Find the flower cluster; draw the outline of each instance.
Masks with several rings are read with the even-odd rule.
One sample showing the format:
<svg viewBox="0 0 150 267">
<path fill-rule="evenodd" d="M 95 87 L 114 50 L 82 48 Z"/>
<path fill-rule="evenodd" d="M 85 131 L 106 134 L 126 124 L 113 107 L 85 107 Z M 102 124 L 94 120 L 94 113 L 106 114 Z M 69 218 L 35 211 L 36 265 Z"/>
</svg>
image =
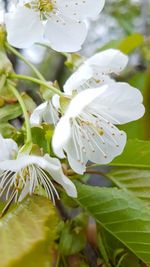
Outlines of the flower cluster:
<svg viewBox="0 0 150 267">
<path fill-rule="evenodd" d="M 126 135 L 124 131 L 120 131 L 116 126 L 136 120 L 143 116 L 144 112 L 144 107 L 142 103 L 143 99 L 139 90 L 126 83 L 113 80 L 110 74 L 117 74 L 125 68 L 128 62 L 128 57 L 116 49 L 110 49 L 94 55 L 94 56 L 87 60 L 79 68 L 66 82 L 64 86 L 64 95 L 68 100 L 68 105 L 65 109 L 61 105 L 62 100 L 58 103 L 59 96 L 54 96 L 51 101 L 43 104 L 36 108 L 32 115 L 30 120 L 32 125 L 37 125 L 43 120 L 48 123 L 49 123 L 51 117 L 46 115 L 50 113 L 51 106 L 53 106 L 53 118 L 61 117 L 56 126 L 52 142 L 53 149 L 56 155 L 61 158 L 67 156 L 70 166 L 76 173 L 83 174 L 86 169 L 86 165 L 88 161 L 100 164 L 106 164 L 112 161 L 113 158 L 121 154 L 126 144 Z"/>
<path fill-rule="evenodd" d="M 144 113 L 143 99 L 139 90 L 126 83 L 117 81 L 113 78 L 124 70 L 128 62 L 128 57 L 118 50 L 114 49 L 109 49 L 98 53 L 83 62 L 81 66 L 70 76 L 64 85 L 62 92 L 52 85 L 50 85 L 42 78 L 41 80 L 29 77 L 29 79 L 52 90 L 51 98 L 37 107 L 33 112 L 30 117 L 21 96 L 15 87 L 18 76 L 13 73 L 12 66 L 9 72 L 2 68 L 3 79 L 1 82 L 1 87 L 7 86 L 7 90 L 10 90 L 21 106 L 25 120 L 27 141 L 19 147 L 13 139 L 0 137 L 0 196 L 5 193 L 6 199 L 20 201 L 28 195 L 32 195 L 34 193 L 43 194 L 49 198 L 55 203 L 55 198 L 60 198 L 56 189 L 60 184 L 69 196 L 73 197 L 77 197 L 77 192 L 74 184 L 66 175 L 65 170 L 62 168 L 61 159 L 77 174 L 84 174 L 88 162 L 92 162 L 98 164 L 108 164 L 117 156 L 123 152 L 126 142 L 126 133 L 116 126 L 136 120 L 142 117 Z M 5 15 L 5 21 L 7 32 L 7 39 L 10 44 L 18 48 L 26 48 L 37 42 L 50 44 L 52 48 L 58 51 L 63 51 L 74 52 L 80 49 L 87 35 L 87 19 L 97 16 L 104 6 L 104 0 L 91 0 L 19 0 L 14 9 Z M 44 122 L 49 125 L 53 124 L 54 130 L 51 141 L 52 150 L 44 154 L 42 148 L 34 149 L 35 144 L 32 143 L 32 134 L 31 127 L 39 126 Z M 18 51 L 12 48 L 6 41 L 5 46 L 18 55 Z M 35 72 L 41 78 L 41 74 L 29 63 L 29 65 Z M 55 158 L 51 156 L 55 154 Z"/>
</svg>

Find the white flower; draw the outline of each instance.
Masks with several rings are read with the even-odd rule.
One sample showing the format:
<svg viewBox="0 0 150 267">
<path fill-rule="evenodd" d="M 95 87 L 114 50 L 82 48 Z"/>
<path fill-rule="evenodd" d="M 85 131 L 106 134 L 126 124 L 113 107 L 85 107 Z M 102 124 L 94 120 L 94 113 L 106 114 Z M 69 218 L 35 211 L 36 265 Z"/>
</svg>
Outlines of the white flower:
<svg viewBox="0 0 150 267">
<path fill-rule="evenodd" d="M 115 82 L 112 78 L 107 75 L 113 73 L 117 74 L 123 70 L 126 66 L 128 62 L 128 57 L 118 50 L 114 49 L 109 49 L 102 52 L 96 54 L 87 60 L 79 67 L 77 71 L 72 74 L 65 83 L 63 88 L 66 95 L 71 96 L 74 92 L 76 93 L 86 89 L 92 88 L 99 87 L 105 84 L 109 84 Z M 31 115 L 30 122 L 32 126 L 40 125 L 44 120 L 44 122 L 56 125 L 59 120 L 59 115 L 58 110 L 61 109 L 59 101 L 59 95 L 54 95 L 51 100 L 43 103 L 36 108 Z"/>
<path fill-rule="evenodd" d="M 109 84 L 101 86 L 101 87 L 84 90 L 75 96 L 70 103 L 64 115 L 57 124 L 52 141 L 52 144 L 55 154 L 61 158 L 65 157 L 64 151 L 66 153 L 70 165 L 75 172 L 82 174 L 86 168 L 86 164 L 88 160 L 98 164 L 106 164 L 112 161 L 113 158 L 121 154 L 126 143 L 126 136 L 125 132 L 119 130 L 115 125 L 123 124 L 137 119 L 143 116 L 144 112 L 144 107 L 142 103 L 143 98 L 139 90 L 130 86 L 126 83 L 117 83 L 113 82 Z"/>
<path fill-rule="evenodd" d="M 59 115 L 58 110 L 60 107 L 59 101 L 59 97 L 58 95 L 54 95 L 51 100 L 45 102 L 38 106 L 33 112 L 30 117 L 30 123 L 32 126 L 36 126 L 41 124 L 43 122 L 47 122 L 47 123 L 56 125 L 59 120 Z"/>
<path fill-rule="evenodd" d="M 139 90 L 126 83 L 116 82 L 109 75 L 113 73 L 117 74 L 124 69 L 128 62 L 128 57 L 119 51 L 114 49 L 110 49 L 99 53 L 87 60 L 85 62 L 67 81 L 64 86 L 65 96 L 68 97 L 68 102 L 70 103 L 64 115 L 59 121 L 56 127 L 52 141 L 52 145 L 55 153 L 59 158 L 64 158 L 66 153 L 71 167 L 76 172 L 82 174 L 86 168 L 86 164 L 88 160 L 95 163 L 104 164 L 111 162 L 113 158 L 121 154 L 126 143 L 126 134 L 118 129 L 115 125 L 123 124 L 132 121 L 136 120 L 143 116 L 145 108 L 142 104 L 142 96 Z M 31 125 L 39 124 L 43 121 L 52 123 L 50 112 L 50 109 L 46 102 L 35 110 L 31 116 Z M 57 104 L 53 104 L 53 107 L 60 112 L 62 107 L 59 103 L 59 96 L 54 96 L 57 100 Z"/>
<path fill-rule="evenodd" d="M 14 11 L 6 14 L 5 19 L 6 26 L 8 34 L 8 40 L 10 43 L 12 45 L 19 48 L 26 48 L 32 45 L 33 43 L 38 42 L 48 41 L 53 49 L 59 51 L 74 52 L 80 49 L 86 37 L 87 33 L 87 25 L 85 19 L 97 16 L 103 8 L 105 0 L 94 0 L 94 4 L 92 0 L 56 0 L 19 0 L 19 3 L 16 7 Z"/>
<path fill-rule="evenodd" d="M 55 201 L 54 196 L 59 197 L 57 192 L 51 180 L 51 178 L 59 184 L 63 186 L 68 195 L 72 197 L 76 197 L 77 195 L 76 189 L 74 185 L 64 174 L 59 160 L 51 157 L 47 154 L 43 156 L 37 156 L 25 154 L 19 154 L 15 160 L 14 155 L 18 153 L 18 148 L 16 143 L 11 139 L 4 139 L 0 134 L 0 143 L 1 147 L 0 154 L 0 196 L 4 193 L 6 194 L 6 199 L 13 197 L 17 201 L 21 201 L 28 194 L 32 195 L 35 192 L 40 192 L 44 187 L 47 197 L 50 198 L 54 203 Z"/>
<path fill-rule="evenodd" d="M 114 49 L 110 49 L 103 51 L 96 54 L 90 58 L 85 61 L 78 69 L 75 73 L 74 72 L 66 82 L 64 86 L 64 92 L 69 95 L 72 95 L 72 92 L 75 91 L 79 92 L 86 89 L 91 88 L 99 87 L 105 84 L 109 84 L 115 82 L 110 75 L 111 74 L 119 74 L 126 66 L 128 62 L 128 57 L 118 50 Z"/>
</svg>

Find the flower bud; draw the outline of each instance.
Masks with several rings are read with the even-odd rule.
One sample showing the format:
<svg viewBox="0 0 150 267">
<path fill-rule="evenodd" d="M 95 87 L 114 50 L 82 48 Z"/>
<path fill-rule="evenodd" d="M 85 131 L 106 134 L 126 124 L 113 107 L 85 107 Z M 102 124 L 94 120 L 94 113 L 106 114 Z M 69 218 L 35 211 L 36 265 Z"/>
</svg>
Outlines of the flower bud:
<svg viewBox="0 0 150 267">
<path fill-rule="evenodd" d="M 13 70 L 12 64 L 8 58 L 6 53 L 5 48 L 6 35 L 5 29 L 2 24 L 1 26 L 0 24 L 0 77 L 3 73 L 4 74 L 7 76 L 14 71 Z"/>
</svg>

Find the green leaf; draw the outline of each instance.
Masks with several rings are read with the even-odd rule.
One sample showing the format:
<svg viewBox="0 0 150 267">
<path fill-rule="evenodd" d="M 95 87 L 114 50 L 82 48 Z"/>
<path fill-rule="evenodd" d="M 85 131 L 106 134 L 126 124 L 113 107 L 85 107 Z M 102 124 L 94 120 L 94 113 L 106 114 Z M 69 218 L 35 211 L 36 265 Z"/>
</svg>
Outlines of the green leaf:
<svg viewBox="0 0 150 267">
<path fill-rule="evenodd" d="M 100 50 L 100 51 L 111 48 L 115 48 L 120 50 L 121 51 L 126 54 L 129 54 L 133 52 L 134 50 L 142 45 L 144 41 L 144 37 L 139 33 L 134 33 L 130 35 L 129 35 L 124 38 L 120 40 L 112 40 L 108 43 L 103 46 Z"/>
<path fill-rule="evenodd" d="M 116 238 L 122 243 L 132 252 L 140 259 L 146 263 L 148 267 L 150 266 L 150 208 L 142 201 L 134 197 L 126 191 L 114 188 L 101 188 L 88 186 L 77 183 L 78 197 L 77 201 L 81 206 L 87 210 L 87 212 L 93 216 L 97 222 L 102 227 Z"/>
<path fill-rule="evenodd" d="M 20 204 L 19 204 L 14 208 L 0 220 L 0 245 L 0 267 L 27 267 L 37 267 L 37 262 L 39 267 L 51 266 L 51 264 L 47 265 L 51 258 L 50 254 L 51 252 L 54 239 L 56 237 L 57 217 L 55 210 L 51 203 L 47 199 L 40 197 L 35 196 L 31 198 L 28 198 Z"/>
<path fill-rule="evenodd" d="M 26 93 L 24 92 L 23 91 L 22 96 L 23 100 L 25 104 L 26 108 L 29 113 L 32 113 L 36 107 L 36 105 L 32 98 Z"/>
<path fill-rule="evenodd" d="M 4 137 L 6 138 L 11 136 L 12 138 L 12 136 L 15 132 L 16 128 L 15 130 L 15 127 L 14 127 L 10 124 L 6 122 L 7 123 L 3 122 L 5 123 L 0 123 L 0 132 L 3 136 Z"/>
<path fill-rule="evenodd" d="M 7 105 L 1 108 L 0 109 L 0 123 L 5 122 L 6 122 L 15 118 L 19 117 L 22 113 L 22 112 L 21 108 L 19 104 L 10 104 L 12 105 Z"/>
<path fill-rule="evenodd" d="M 124 151 L 121 155 L 113 160 L 110 165 L 115 166 L 125 166 L 129 167 L 146 168 L 150 168 L 150 141 L 145 141 L 134 139 L 128 141 Z"/>
<path fill-rule="evenodd" d="M 128 36 L 123 39 L 122 40 L 119 45 L 118 48 L 119 49 L 123 52 L 123 53 L 128 54 L 132 53 L 134 50 L 142 45 L 144 41 L 144 37 L 141 34 L 137 33 L 133 33 L 133 34 Z"/>
<path fill-rule="evenodd" d="M 44 153 L 50 153 L 50 145 L 51 139 L 53 132 L 53 127 L 52 125 L 44 124 L 39 127 L 34 127 L 30 130 L 32 130 L 33 143 L 38 145 L 39 147 L 43 148 Z"/>
<path fill-rule="evenodd" d="M 149 140 L 150 138 L 148 138 L 149 134 L 150 131 L 148 130 L 149 126 L 149 122 L 148 124 L 150 111 L 149 98 L 146 94 L 146 77 L 149 75 L 146 75 L 145 71 L 139 71 L 141 72 L 137 72 L 128 79 L 127 82 L 134 87 L 138 88 L 145 96 L 144 98 L 144 102 L 146 102 L 146 98 L 147 99 L 147 103 L 146 112 L 144 116 L 138 120 L 130 122 L 121 126 L 118 127 L 126 132 L 129 139 L 137 138 L 142 140 L 144 139 Z M 147 92 L 149 95 L 149 88 L 147 85 Z M 146 116 L 147 114 L 147 118 L 146 120 Z M 143 104 L 145 105 L 145 103 Z"/>
<path fill-rule="evenodd" d="M 137 197 L 145 201 L 149 204 L 150 204 L 150 170 L 129 168 L 118 168 L 111 171 L 111 172 L 107 174 L 107 178 L 108 176 L 114 184 L 121 188 L 127 189 L 128 191 L 132 193 Z"/>
<path fill-rule="evenodd" d="M 141 265 L 139 259 L 132 253 L 119 241 L 107 231 L 104 228 L 100 227 L 99 232 L 101 237 L 110 262 L 113 263 L 113 266 L 118 266 L 118 265 L 122 267 L 141 267 Z M 120 261 L 122 261 L 120 265 L 119 264 Z M 109 265 L 108 263 L 107 265 Z M 101 250 L 101 247 L 100 248 Z"/>
<path fill-rule="evenodd" d="M 146 110 L 144 117 L 143 116 L 144 124 L 144 135 L 145 139 L 150 139 L 150 122 L 149 124 L 150 120 L 150 89 L 149 91 L 150 85 L 150 70 L 148 67 L 148 69 L 145 76 L 144 89 L 144 100 L 145 112 Z"/>
</svg>

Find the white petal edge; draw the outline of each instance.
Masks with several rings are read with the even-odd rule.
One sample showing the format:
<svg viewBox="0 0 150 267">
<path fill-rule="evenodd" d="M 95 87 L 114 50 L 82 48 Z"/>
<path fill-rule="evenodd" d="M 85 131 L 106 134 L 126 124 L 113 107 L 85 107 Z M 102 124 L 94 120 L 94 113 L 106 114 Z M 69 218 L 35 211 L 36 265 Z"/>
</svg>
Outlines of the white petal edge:
<svg viewBox="0 0 150 267">
<path fill-rule="evenodd" d="M 48 104 L 47 100 L 46 102 L 43 103 L 36 108 L 34 110 L 30 117 L 30 122 L 31 126 L 36 126 L 40 124 L 41 124 L 42 120 L 43 120 L 43 116 L 46 111 Z"/>
<path fill-rule="evenodd" d="M 36 42 L 43 42 L 43 40 L 44 28 L 40 20 L 39 14 L 28 8 L 22 6 L 18 6 L 15 10 L 16 11 L 12 12 L 6 13 L 5 17 L 5 21 L 7 33 L 7 38 L 9 43 L 13 46 L 19 48 L 28 48 L 33 44 Z"/>
<path fill-rule="evenodd" d="M 18 146 L 16 142 L 12 139 L 8 138 L 3 138 L 1 134 L 0 135 L 0 162 L 8 159 L 12 159 L 15 153 L 16 154 L 18 151 Z"/>
<path fill-rule="evenodd" d="M 56 182 L 63 186 L 63 187 L 69 196 L 76 198 L 77 196 L 77 191 L 75 186 L 71 180 L 66 176 L 64 174 L 62 170 L 61 164 L 59 160 L 55 158 L 51 158 L 48 154 L 44 156 L 44 160 L 45 159 L 52 164 L 56 166 L 56 170 L 51 168 L 49 168 L 49 164 L 48 164 L 46 169 L 50 174 Z"/>
<path fill-rule="evenodd" d="M 122 124 L 130 122 L 136 120 L 140 118 L 144 115 L 145 111 L 144 105 L 142 103 L 143 101 L 143 97 L 141 93 L 138 89 L 131 86 L 127 83 L 121 82 L 117 82 L 109 85 L 106 89 L 94 102 L 89 105 L 90 108 L 98 113 L 104 118 L 110 122 L 117 125 L 118 124 Z"/>
<path fill-rule="evenodd" d="M 52 147 L 55 154 L 60 158 L 65 158 L 65 155 L 63 151 L 63 147 L 68 141 L 71 137 L 71 131 L 70 118 L 67 117 L 67 116 L 63 116 L 65 117 L 62 117 L 56 126 L 53 136 L 52 141 Z"/>
<path fill-rule="evenodd" d="M 80 50 L 85 40 L 87 33 L 87 26 L 85 22 L 78 22 L 67 20 L 62 20 L 58 21 L 57 15 L 56 18 L 49 20 L 45 26 L 45 37 L 46 39 L 49 43 L 52 48 L 53 49 L 59 52 L 75 52 Z"/>
<path fill-rule="evenodd" d="M 101 86 L 103 87 L 97 88 L 92 88 L 82 91 L 75 96 L 71 101 L 66 112 L 66 116 L 73 118 L 77 116 L 82 112 L 84 108 L 94 101 L 96 98 L 100 97 L 100 95 L 104 93 L 108 86 L 106 85 Z"/>
<path fill-rule="evenodd" d="M 97 71 L 105 74 L 112 73 L 118 73 L 120 72 L 127 66 L 128 62 L 128 57 L 120 51 L 116 49 L 107 49 L 109 50 L 105 50 L 96 54 L 90 58 L 86 60 L 84 64 L 87 64 L 92 67 L 96 67 Z"/>
<path fill-rule="evenodd" d="M 74 20 L 83 20 L 89 18 L 93 18 L 97 16 L 102 10 L 104 6 L 105 2 L 105 0 L 94 0 L 94 4 L 93 5 L 93 0 L 84 0 L 86 1 L 78 0 L 78 3 L 77 0 L 57 0 L 56 3 L 57 6 L 60 10 L 65 16 L 69 17 Z"/>
<path fill-rule="evenodd" d="M 71 95 L 73 91 L 77 91 L 77 92 L 81 91 L 80 87 L 84 85 L 85 89 L 86 87 L 86 81 L 92 78 L 93 72 L 90 66 L 84 64 L 79 67 L 77 71 L 76 71 L 68 78 L 63 87 L 66 94 Z"/>
</svg>

